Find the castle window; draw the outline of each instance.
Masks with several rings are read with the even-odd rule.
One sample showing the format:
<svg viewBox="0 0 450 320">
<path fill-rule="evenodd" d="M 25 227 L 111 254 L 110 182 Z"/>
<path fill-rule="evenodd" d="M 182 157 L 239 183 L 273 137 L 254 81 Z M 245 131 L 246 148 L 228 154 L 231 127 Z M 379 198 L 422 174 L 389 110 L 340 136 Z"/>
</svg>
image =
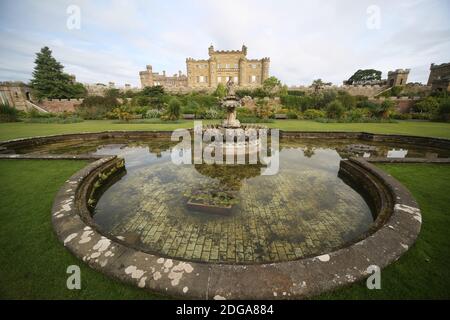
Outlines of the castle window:
<svg viewBox="0 0 450 320">
<path fill-rule="evenodd" d="M 221 77 L 218 77 L 217 80 L 219 83 L 223 80 L 222 79 Z"/>
<path fill-rule="evenodd" d="M 230 64 L 226 64 L 226 68 L 229 69 L 230 68 Z"/>
<path fill-rule="evenodd" d="M 252 68 L 255 69 L 256 69 L 257 65 L 256 64 L 252 64 Z"/>
<path fill-rule="evenodd" d="M 256 75 L 252 75 L 251 78 L 251 83 L 255 83 L 256 81 Z"/>
<path fill-rule="evenodd" d="M 238 78 L 239 77 L 235 76 L 233 81 L 235 82 L 233 83 L 238 83 Z"/>
<path fill-rule="evenodd" d="M 221 65 L 219 64 L 217 64 L 217 69 L 220 69 L 221 67 Z"/>
<path fill-rule="evenodd" d="M 234 68 L 237 69 L 238 68 L 238 64 L 234 64 Z"/>
</svg>

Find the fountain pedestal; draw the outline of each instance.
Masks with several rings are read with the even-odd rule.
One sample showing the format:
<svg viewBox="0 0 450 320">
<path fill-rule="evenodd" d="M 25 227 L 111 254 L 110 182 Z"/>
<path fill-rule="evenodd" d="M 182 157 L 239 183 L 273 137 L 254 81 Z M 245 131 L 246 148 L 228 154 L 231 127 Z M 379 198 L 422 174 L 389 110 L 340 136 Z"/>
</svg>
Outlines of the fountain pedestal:
<svg viewBox="0 0 450 320">
<path fill-rule="evenodd" d="M 223 120 L 222 125 L 225 128 L 240 128 L 241 126 L 240 122 L 237 118 L 236 113 L 236 108 L 240 106 L 240 103 L 235 96 L 227 96 L 222 103 L 222 107 L 226 108 L 227 114 L 226 119 Z"/>
</svg>

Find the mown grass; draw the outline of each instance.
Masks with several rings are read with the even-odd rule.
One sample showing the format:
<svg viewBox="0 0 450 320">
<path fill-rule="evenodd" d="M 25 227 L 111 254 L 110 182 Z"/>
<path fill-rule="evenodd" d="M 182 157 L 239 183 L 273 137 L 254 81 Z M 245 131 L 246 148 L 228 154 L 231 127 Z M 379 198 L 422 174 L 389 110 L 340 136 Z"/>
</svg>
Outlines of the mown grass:
<svg viewBox="0 0 450 320">
<path fill-rule="evenodd" d="M 381 290 L 369 290 L 364 282 L 318 297 L 324 299 L 450 299 L 450 276 L 448 272 L 450 263 L 450 256 L 449 252 L 450 244 L 450 206 L 449 202 L 450 186 L 450 165 L 424 164 L 379 164 L 381 168 L 392 175 L 404 184 L 412 193 L 420 205 L 423 223 L 421 231 L 415 245 L 396 262 L 381 271 Z"/>
<path fill-rule="evenodd" d="M 53 232 L 50 215 L 52 203 L 57 191 L 72 174 L 86 165 L 86 161 L 58 160 L 0 160 L 0 299 L 149 299 L 161 297 L 118 282 L 95 271 L 70 254 L 57 239 Z M 66 270 L 69 265 L 78 265 L 81 269 L 82 290 L 68 290 L 66 286 L 67 277 Z"/>
<path fill-rule="evenodd" d="M 0 123 L 0 141 L 17 138 L 81 132 L 95 132 L 113 130 L 173 130 L 179 128 L 193 128 L 193 121 L 189 120 L 181 120 L 176 122 L 158 123 L 118 123 L 114 120 L 92 120 L 78 123 L 59 124 L 57 123 L 25 123 L 21 122 L 11 123 Z M 313 121 L 303 120 L 277 120 L 264 124 L 269 127 L 292 131 L 362 131 L 374 133 L 385 133 L 437 137 L 450 138 L 450 123 L 445 123 L 418 121 L 400 121 L 396 123 L 321 123 Z M 218 120 L 205 120 L 203 124 L 216 123 L 221 122 Z"/>
<path fill-rule="evenodd" d="M 0 264 L 0 298 L 7 299 L 152 299 L 164 297 L 117 282 L 91 269 L 70 254 L 57 240 L 52 230 L 50 215 L 51 206 L 56 192 L 68 177 L 87 164 L 83 161 L 27 160 L 0 160 Z M 359 284 L 317 297 L 321 299 L 408 299 L 423 298 L 446 299 L 450 298 L 450 278 L 448 274 L 450 238 L 450 206 L 448 202 L 450 191 L 450 166 L 425 164 L 382 164 L 381 167 L 398 179 L 411 191 L 420 204 L 423 216 L 423 226 L 417 242 L 401 259 L 382 271 L 382 290 L 368 290 L 363 282 Z M 66 288 L 66 267 L 73 264 L 81 267 L 82 289 L 71 291 Z"/>
</svg>

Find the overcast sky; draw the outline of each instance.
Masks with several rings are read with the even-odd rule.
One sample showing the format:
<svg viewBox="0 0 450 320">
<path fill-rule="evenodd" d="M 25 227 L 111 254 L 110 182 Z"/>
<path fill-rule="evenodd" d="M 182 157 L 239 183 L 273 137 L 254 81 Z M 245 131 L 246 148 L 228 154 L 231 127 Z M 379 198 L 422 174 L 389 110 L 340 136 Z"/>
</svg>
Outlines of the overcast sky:
<svg viewBox="0 0 450 320">
<path fill-rule="evenodd" d="M 248 46 L 248 58 L 261 58 L 267 56 L 271 58 L 270 73 L 290 85 L 310 84 L 317 77 L 339 85 L 359 68 L 374 68 L 382 71 L 385 78 L 388 71 L 398 68 L 411 68 L 409 81 L 426 83 L 431 63 L 450 62 L 450 0 L 352 1 L 348 0 L 312 1 L 287 0 L 267 1 L 256 0 L 222 1 L 169 1 L 137 1 L 127 0 L 105 1 L 42 1 L 0 0 L 0 80 L 29 80 L 33 69 L 35 54 L 42 46 L 50 46 L 55 57 L 65 66 L 65 71 L 76 75 L 78 81 L 92 83 L 113 81 L 120 86 L 126 83 L 139 86 L 138 72 L 151 63 L 155 72 L 165 70 L 170 74 L 186 70 L 185 61 L 187 57 L 208 58 L 207 49 L 211 43 L 218 49 L 240 49 L 243 43 Z M 80 8 L 80 28 L 67 28 L 67 20 L 71 17 L 66 11 L 71 4 Z"/>
</svg>

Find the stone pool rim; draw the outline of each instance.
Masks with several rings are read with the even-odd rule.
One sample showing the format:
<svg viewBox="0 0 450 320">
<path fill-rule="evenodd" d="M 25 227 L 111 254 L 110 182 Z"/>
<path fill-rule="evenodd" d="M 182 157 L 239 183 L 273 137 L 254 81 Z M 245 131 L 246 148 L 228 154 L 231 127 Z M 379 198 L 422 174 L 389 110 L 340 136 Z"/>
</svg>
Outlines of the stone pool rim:
<svg viewBox="0 0 450 320">
<path fill-rule="evenodd" d="M 371 265 L 378 265 L 381 269 L 400 258 L 414 243 L 420 231 L 421 223 L 420 209 L 409 191 L 396 180 L 364 159 L 352 158 L 344 161 L 359 167 L 380 179 L 388 189 L 394 202 L 391 215 L 387 221 L 368 237 L 347 247 L 315 257 L 283 262 L 249 265 L 191 262 L 166 258 L 136 250 L 106 237 L 84 222 L 80 216 L 76 200 L 80 185 L 93 171 L 118 159 L 116 156 L 106 156 L 100 159 L 92 157 L 93 162 L 74 174 L 61 188 L 55 198 L 52 210 L 52 225 L 58 238 L 70 252 L 85 262 L 91 267 L 117 279 L 152 291 L 179 297 L 195 299 L 295 299 L 309 297 L 344 286 L 368 277 L 367 268 Z M 1 158 L 18 159 L 26 159 L 31 157 L 4 154 Z M 437 139 L 442 141 L 446 149 L 450 144 L 450 140 Z M 367 134 L 350 132 L 352 138 Z M 145 131 L 145 135 L 159 133 Z M 347 133 L 339 131 L 339 137 Z M 14 139 L 23 142 L 30 139 Z M 50 155 L 49 159 L 59 158 Z M 426 137 L 417 137 L 422 141 Z M 121 133 L 129 135 L 129 131 Z"/>
<path fill-rule="evenodd" d="M 291 131 L 279 130 L 281 139 L 285 138 L 338 139 L 357 139 L 367 141 L 402 143 L 412 145 L 416 145 L 434 148 L 438 148 L 450 150 L 450 139 L 433 137 L 392 134 L 381 134 L 356 131 L 352 132 L 342 131 Z M 18 147 L 22 148 L 37 145 L 73 139 L 79 139 L 83 140 L 90 139 L 139 138 L 146 138 L 169 137 L 173 131 L 155 130 L 157 131 L 147 130 L 127 130 L 123 131 L 117 130 L 110 130 L 112 131 L 85 132 L 62 134 L 29 137 L 6 140 L 7 141 L 0 141 L 0 154 L 6 154 Z"/>
</svg>

